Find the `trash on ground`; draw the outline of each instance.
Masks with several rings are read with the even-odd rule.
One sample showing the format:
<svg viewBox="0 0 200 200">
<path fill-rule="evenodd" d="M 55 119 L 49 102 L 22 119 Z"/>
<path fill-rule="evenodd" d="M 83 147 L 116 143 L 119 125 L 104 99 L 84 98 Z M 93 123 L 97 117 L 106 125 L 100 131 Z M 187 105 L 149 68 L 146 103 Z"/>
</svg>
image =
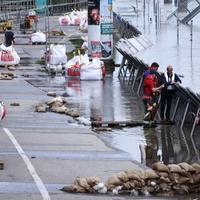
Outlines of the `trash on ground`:
<svg viewBox="0 0 200 200">
<path fill-rule="evenodd" d="M 10 106 L 20 106 L 20 104 L 16 102 L 12 102 L 14 103 L 10 103 Z"/>
<path fill-rule="evenodd" d="M 4 168 L 4 163 L 1 159 L 0 161 L 0 170 L 3 170 Z"/>
</svg>

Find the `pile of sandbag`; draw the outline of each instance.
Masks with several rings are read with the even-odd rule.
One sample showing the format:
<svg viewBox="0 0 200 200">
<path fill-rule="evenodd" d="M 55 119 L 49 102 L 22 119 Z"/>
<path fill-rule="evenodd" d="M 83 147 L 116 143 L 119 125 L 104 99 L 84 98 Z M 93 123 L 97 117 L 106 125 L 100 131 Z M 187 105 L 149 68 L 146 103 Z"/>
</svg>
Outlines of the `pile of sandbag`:
<svg viewBox="0 0 200 200">
<path fill-rule="evenodd" d="M 83 26 L 84 22 L 82 21 L 86 21 L 87 17 L 87 12 L 86 10 L 82 11 L 73 10 L 72 12 L 66 15 L 59 17 L 59 23 L 61 26 L 70 25 L 78 25 L 82 24 Z"/>
<path fill-rule="evenodd" d="M 105 187 L 104 183 L 100 182 L 100 178 L 95 176 L 90 176 L 92 177 L 80 178 L 76 178 L 73 184 L 73 185 L 63 187 L 61 190 L 67 192 L 90 193 L 97 193 L 95 192 L 102 193 L 106 193 L 107 191 L 106 187 Z"/>
<path fill-rule="evenodd" d="M 98 58 L 92 58 L 94 59 L 90 62 L 87 54 L 82 55 L 76 56 L 75 56 L 67 62 L 66 67 L 66 73 L 65 73 L 67 78 L 72 77 L 80 77 L 80 80 L 102 80 L 105 76 L 105 69 L 104 62 L 102 61 Z"/>
<path fill-rule="evenodd" d="M 79 117 L 80 115 L 79 113 L 73 110 L 67 106 L 67 103 L 64 98 L 63 98 L 59 96 L 60 97 L 56 97 L 50 100 L 44 104 L 40 103 L 37 106 L 36 104 L 35 111 L 38 112 L 45 112 L 49 111 L 57 113 L 64 114 L 68 115 L 72 117 Z"/>
<path fill-rule="evenodd" d="M 8 47 L 7 47 L 3 44 L 1 44 L 0 49 L 0 66 L 18 65 L 20 61 L 20 57 L 19 56 L 12 45 Z"/>
<path fill-rule="evenodd" d="M 187 163 L 183 162 L 178 164 L 172 164 L 166 165 L 160 162 L 152 164 L 152 169 L 142 170 L 137 170 L 131 169 L 124 171 L 118 173 L 109 177 L 106 183 L 101 183 L 98 178 L 98 182 L 95 182 L 96 185 L 91 185 L 87 183 L 87 178 L 77 179 L 82 181 L 81 182 L 76 180 L 72 186 L 65 187 L 61 190 L 68 192 L 72 192 L 99 193 L 126 194 L 137 195 L 161 194 L 165 194 L 172 195 L 177 194 L 200 193 L 200 164 L 195 163 L 191 165 Z M 101 188 L 101 190 L 95 190 L 96 187 Z M 81 186 L 81 188 L 78 187 Z"/>
<path fill-rule="evenodd" d="M 15 78 L 16 77 L 13 73 L 9 72 L 2 72 L 0 75 L 0 80 L 11 80 Z"/>
<path fill-rule="evenodd" d="M 90 64 L 89 63 L 89 58 L 87 54 L 81 55 L 82 54 L 78 55 L 77 55 L 73 57 L 73 58 L 68 61 L 65 68 L 66 68 L 66 77 L 80 77 L 80 70 L 82 66 Z"/>
</svg>

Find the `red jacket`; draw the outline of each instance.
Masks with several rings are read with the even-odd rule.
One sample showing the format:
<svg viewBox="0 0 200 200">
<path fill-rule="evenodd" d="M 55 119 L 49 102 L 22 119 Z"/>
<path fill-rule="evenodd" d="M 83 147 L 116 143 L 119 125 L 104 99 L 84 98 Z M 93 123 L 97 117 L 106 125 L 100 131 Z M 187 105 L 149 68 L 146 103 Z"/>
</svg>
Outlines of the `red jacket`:
<svg viewBox="0 0 200 200">
<path fill-rule="evenodd" d="M 148 96 L 152 97 L 154 94 L 155 93 L 151 90 L 156 87 L 157 87 L 157 80 L 155 76 L 156 75 L 153 75 L 149 74 L 148 76 L 144 78 L 143 84 L 143 88 L 144 96 Z"/>
</svg>

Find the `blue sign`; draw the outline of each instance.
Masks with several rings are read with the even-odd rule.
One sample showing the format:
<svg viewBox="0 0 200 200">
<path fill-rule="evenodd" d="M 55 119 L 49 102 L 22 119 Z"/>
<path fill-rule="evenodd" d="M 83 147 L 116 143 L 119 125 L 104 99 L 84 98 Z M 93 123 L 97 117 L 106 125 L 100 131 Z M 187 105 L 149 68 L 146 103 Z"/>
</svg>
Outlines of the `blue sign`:
<svg viewBox="0 0 200 200">
<path fill-rule="evenodd" d="M 36 8 L 37 12 L 42 13 L 46 12 L 45 11 L 45 8 L 47 4 L 47 0 L 36 0 Z"/>
</svg>

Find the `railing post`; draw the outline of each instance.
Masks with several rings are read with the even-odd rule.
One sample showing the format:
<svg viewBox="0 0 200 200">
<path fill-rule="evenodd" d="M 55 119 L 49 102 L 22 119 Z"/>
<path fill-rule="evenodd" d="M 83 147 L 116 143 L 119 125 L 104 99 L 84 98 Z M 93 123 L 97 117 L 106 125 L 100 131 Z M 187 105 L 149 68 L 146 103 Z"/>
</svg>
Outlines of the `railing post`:
<svg viewBox="0 0 200 200">
<path fill-rule="evenodd" d="M 194 121 L 190 135 L 192 138 L 196 125 L 198 119 L 199 121 L 199 116 L 200 108 L 198 108 L 197 111 Z"/>
<path fill-rule="evenodd" d="M 122 70 L 124 70 L 125 61 L 126 61 L 125 57 L 123 56 L 122 62 L 121 62 L 119 71 L 118 76 L 118 78 L 121 78 L 122 74 Z"/>
<path fill-rule="evenodd" d="M 181 124 L 181 128 L 182 130 L 185 120 L 188 110 L 190 104 L 189 100 L 188 100 L 185 110 Z"/>
<path fill-rule="evenodd" d="M 174 120 L 177 110 L 179 104 L 180 98 L 180 96 L 179 96 L 176 102 L 174 110 L 172 117 L 172 121 L 174 121 Z"/>
</svg>

